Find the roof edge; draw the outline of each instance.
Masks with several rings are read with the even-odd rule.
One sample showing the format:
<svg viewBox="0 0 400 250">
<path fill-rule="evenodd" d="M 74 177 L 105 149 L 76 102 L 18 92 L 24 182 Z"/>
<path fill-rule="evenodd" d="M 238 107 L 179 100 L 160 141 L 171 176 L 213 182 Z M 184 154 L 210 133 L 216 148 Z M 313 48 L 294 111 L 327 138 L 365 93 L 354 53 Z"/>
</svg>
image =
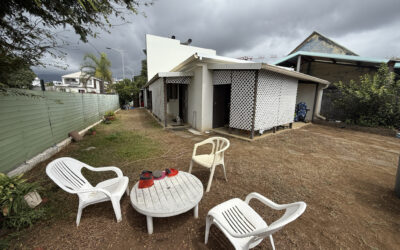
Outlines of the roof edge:
<svg viewBox="0 0 400 250">
<path fill-rule="evenodd" d="M 322 79 L 312 76 L 302 73 L 295 71 L 288 70 L 278 66 L 266 64 L 264 62 L 261 67 L 261 69 L 263 69 L 277 73 L 292 77 L 298 79 L 302 80 L 315 82 L 323 84 L 327 86 L 331 83 L 330 82 L 326 80 Z"/>
<path fill-rule="evenodd" d="M 167 77 L 181 77 L 190 76 L 194 76 L 194 73 L 192 72 L 159 72 L 150 79 L 143 87 L 144 88 L 148 87 L 150 85 L 160 78 Z"/>
<path fill-rule="evenodd" d="M 257 70 L 261 69 L 262 63 L 237 63 L 225 64 L 213 63 L 208 65 L 208 69 L 217 70 L 227 70 L 231 69 L 244 70 Z"/>
<path fill-rule="evenodd" d="M 350 61 L 357 61 L 371 63 L 387 63 L 390 61 L 400 62 L 400 60 L 389 59 L 385 59 L 373 58 L 356 56 L 348 55 L 333 54 L 316 52 L 299 51 L 293 54 L 292 54 L 280 59 L 272 64 L 277 65 L 282 63 L 295 57 L 300 55 L 303 56 L 312 56 L 326 58 L 330 58 L 339 60 Z"/>
</svg>

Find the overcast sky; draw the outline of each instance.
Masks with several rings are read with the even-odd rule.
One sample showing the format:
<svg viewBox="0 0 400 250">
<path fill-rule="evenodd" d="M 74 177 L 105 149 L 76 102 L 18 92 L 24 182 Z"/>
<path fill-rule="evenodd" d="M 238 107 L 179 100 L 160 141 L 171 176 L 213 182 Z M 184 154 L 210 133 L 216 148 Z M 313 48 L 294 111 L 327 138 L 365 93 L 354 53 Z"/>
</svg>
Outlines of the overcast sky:
<svg viewBox="0 0 400 250">
<path fill-rule="evenodd" d="M 35 72 L 47 80 L 61 80 L 60 76 L 69 72 L 78 71 L 84 54 L 88 52 L 96 54 L 96 50 L 107 53 L 112 63 L 113 77 L 122 78 L 122 66 L 121 57 L 118 52 L 107 50 L 106 47 L 111 47 L 125 51 L 125 73 L 127 77 L 140 72 L 140 61 L 146 57 L 142 51 L 145 47 L 145 34 L 152 34 L 162 36 L 168 36 L 175 35 L 178 40 L 185 41 L 189 38 L 193 40 L 192 45 L 202 47 L 216 49 L 218 55 L 233 57 L 249 56 L 265 58 L 260 61 L 271 62 L 286 55 L 308 36 L 314 30 L 319 32 L 362 56 L 383 58 L 400 57 L 400 0 L 357 0 L 339 1 L 317 0 L 260 1 L 250 0 L 243 1 L 237 0 L 198 0 L 194 1 L 182 0 L 154 0 L 154 6 L 141 8 L 146 15 L 131 15 L 128 19 L 131 23 L 113 27 L 110 34 L 104 32 L 95 39 L 90 39 L 90 44 L 85 44 L 79 41 L 78 37 L 69 31 L 65 31 L 63 36 L 68 38 L 70 45 L 65 48 L 67 55 L 65 62 L 69 67 L 64 71 L 50 67 L 44 68 L 34 68 Z"/>
</svg>

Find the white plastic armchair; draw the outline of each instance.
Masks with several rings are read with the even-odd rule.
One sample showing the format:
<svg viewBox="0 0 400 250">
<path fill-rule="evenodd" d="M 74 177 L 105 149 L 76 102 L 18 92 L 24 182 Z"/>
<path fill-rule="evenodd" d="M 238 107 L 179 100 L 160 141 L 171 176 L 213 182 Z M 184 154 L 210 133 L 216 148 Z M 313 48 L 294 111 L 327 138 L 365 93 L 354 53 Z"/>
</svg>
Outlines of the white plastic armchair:
<svg viewBox="0 0 400 250">
<path fill-rule="evenodd" d="M 230 144 L 229 140 L 225 138 L 221 137 L 213 137 L 205 140 L 196 144 L 195 143 L 189 170 L 189 173 L 191 173 L 194 162 L 202 166 L 210 169 L 210 175 L 206 191 L 207 193 L 210 190 L 214 173 L 215 171 L 215 166 L 222 165 L 224 173 L 225 180 L 227 181 L 226 171 L 225 167 L 224 158 L 224 152 L 229 148 Z M 212 144 L 212 150 L 210 154 L 197 155 L 197 147 L 207 144 Z"/>
<path fill-rule="evenodd" d="M 230 241 L 236 249 L 248 249 L 253 248 L 262 242 L 263 239 L 269 236 L 273 250 L 275 247 L 272 234 L 299 217 L 306 210 L 306 203 L 302 202 L 297 202 L 289 204 L 277 204 L 258 193 L 253 192 L 248 195 L 244 201 L 238 198 L 231 199 L 216 206 L 209 211 L 206 220 L 205 243 L 207 245 L 211 225 L 214 224 L 221 230 Z M 253 197 L 274 210 L 286 210 L 283 216 L 269 225 L 249 206 L 249 202 Z"/>
<path fill-rule="evenodd" d="M 77 227 L 79 225 L 83 209 L 88 206 L 94 204 L 106 201 L 111 201 L 118 222 L 122 220 L 120 204 L 120 200 L 126 190 L 126 195 L 129 195 L 128 184 L 129 180 L 128 177 L 124 176 L 121 170 L 115 167 L 101 167 L 95 168 L 88 165 L 75 159 L 67 157 L 59 158 L 49 163 L 46 168 L 47 175 L 61 188 L 68 193 L 77 194 L 79 198 L 79 203 L 76 221 Z M 113 171 L 117 174 L 116 178 L 109 179 L 99 183 L 94 188 L 89 182 L 81 173 L 82 168 L 86 168 L 92 171 L 98 172 L 101 171 Z"/>
</svg>

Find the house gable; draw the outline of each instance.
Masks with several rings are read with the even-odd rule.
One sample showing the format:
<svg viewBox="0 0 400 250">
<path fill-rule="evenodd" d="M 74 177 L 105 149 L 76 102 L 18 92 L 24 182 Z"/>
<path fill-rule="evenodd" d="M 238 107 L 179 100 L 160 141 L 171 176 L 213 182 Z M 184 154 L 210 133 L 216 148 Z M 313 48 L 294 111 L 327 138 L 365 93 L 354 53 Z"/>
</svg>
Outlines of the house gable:
<svg viewBox="0 0 400 250">
<path fill-rule="evenodd" d="M 335 54 L 349 55 L 358 56 L 357 54 L 353 52 L 341 45 L 324 36 L 319 33 L 314 31 L 310 36 L 309 36 L 299 45 L 291 52 L 290 51 L 289 55 L 299 51 L 318 52 L 322 53 Z"/>
</svg>

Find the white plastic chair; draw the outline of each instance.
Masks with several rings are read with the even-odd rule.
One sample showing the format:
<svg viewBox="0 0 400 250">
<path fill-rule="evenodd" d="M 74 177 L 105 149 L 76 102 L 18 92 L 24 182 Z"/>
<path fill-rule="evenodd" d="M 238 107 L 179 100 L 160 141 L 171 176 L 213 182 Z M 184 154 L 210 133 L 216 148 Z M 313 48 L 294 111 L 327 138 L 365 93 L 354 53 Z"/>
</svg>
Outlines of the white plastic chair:
<svg viewBox="0 0 400 250">
<path fill-rule="evenodd" d="M 78 212 L 76 222 L 77 226 L 79 226 L 82 210 L 89 205 L 111 200 L 114 211 L 118 222 L 122 220 L 120 204 L 120 200 L 126 190 L 127 195 L 129 195 L 128 183 L 129 181 L 128 177 L 124 176 L 121 170 L 115 167 L 103 167 L 95 168 L 90 166 L 75 159 L 67 157 L 59 158 L 49 163 L 46 168 L 47 175 L 61 188 L 68 193 L 77 194 L 79 197 L 79 201 Z M 81 173 L 82 168 L 86 168 L 92 171 L 113 171 L 117 174 L 116 178 L 109 179 L 99 183 L 94 188 Z"/>
<path fill-rule="evenodd" d="M 221 230 L 230 241 L 236 249 L 249 249 L 259 245 L 265 237 L 269 236 L 272 248 L 275 249 L 274 241 L 271 235 L 299 217 L 306 210 L 306 203 L 302 202 L 296 202 L 294 203 L 281 205 L 277 204 L 258 193 L 253 192 L 246 196 L 245 201 L 235 198 L 222 203 L 216 206 L 209 211 L 206 220 L 205 243 L 207 245 L 211 225 L 214 224 Z M 284 215 L 279 219 L 275 221 L 268 226 L 266 222 L 249 206 L 249 201 L 254 198 L 257 199 L 269 207 L 275 210 L 285 210 Z"/>
<path fill-rule="evenodd" d="M 192 159 L 190 164 L 189 173 L 191 173 L 194 162 L 204 167 L 209 168 L 211 172 L 210 175 L 206 191 L 207 193 L 210 190 L 215 169 L 215 166 L 222 165 L 224 173 L 225 180 L 227 181 L 226 171 L 224 161 L 224 152 L 229 148 L 230 144 L 229 140 L 225 138 L 221 137 L 213 137 L 205 140 L 194 145 L 194 150 L 192 155 Z M 212 144 L 212 150 L 210 154 L 196 155 L 197 149 L 200 145 L 201 146 L 206 144 Z"/>
</svg>

